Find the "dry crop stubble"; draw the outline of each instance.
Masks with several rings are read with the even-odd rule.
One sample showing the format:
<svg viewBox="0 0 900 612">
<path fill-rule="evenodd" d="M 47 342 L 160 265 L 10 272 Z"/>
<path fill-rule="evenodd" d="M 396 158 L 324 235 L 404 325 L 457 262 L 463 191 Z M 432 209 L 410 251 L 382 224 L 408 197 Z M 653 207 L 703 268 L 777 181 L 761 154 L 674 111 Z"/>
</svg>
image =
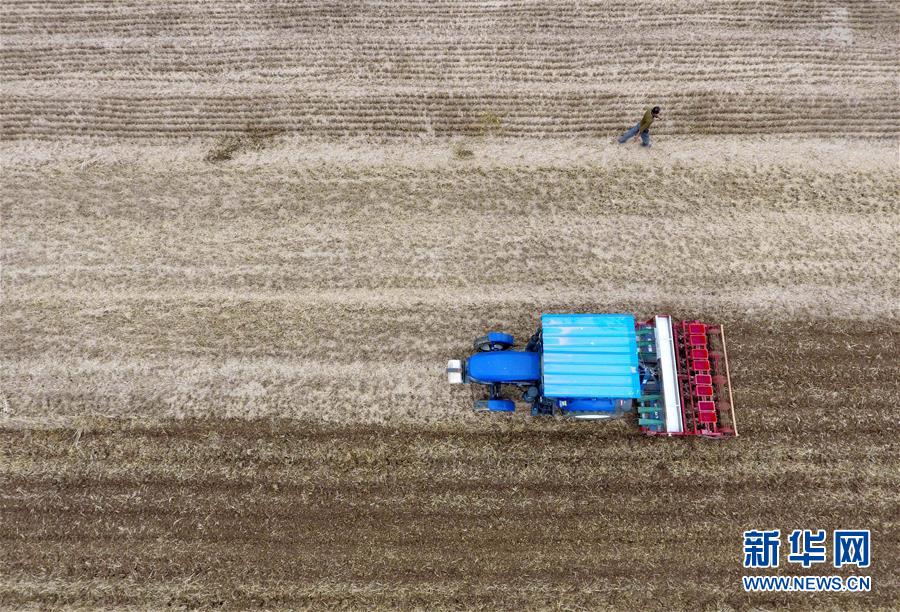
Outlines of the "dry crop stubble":
<svg viewBox="0 0 900 612">
<path fill-rule="evenodd" d="M 217 165 L 201 161 L 212 143 L 183 147 L 4 144 L 2 390 L 9 407 L 3 417 L 3 602 L 8 605 L 490 608 L 796 605 L 788 595 L 738 595 L 738 538 L 742 528 L 805 521 L 827 529 L 864 523 L 877 535 L 876 591 L 861 602 L 889 606 L 896 597 L 897 522 L 896 407 L 900 401 L 897 322 L 897 170 L 889 143 L 695 138 L 662 140 L 652 154 L 593 142 L 546 144 L 508 139 L 471 141 L 472 159 L 454 160 L 451 142 L 416 145 L 276 142 Z M 724 321 L 727 327 L 742 437 L 729 444 L 653 441 L 636 436 L 630 422 L 593 427 L 554 421 L 478 419 L 468 411 L 470 394 L 445 385 L 443 360 L 466 353 L 469 339 L 490 326 L 528 335 L 541 311 L 669 312 Z M 635 176 L 648 176 L 655 188 L 635 185 Z M 823 606 L 846 603 L 826 595 Z"/>
<path fill-rule="evenodd" d="M 439 375 L 443 358 L 464 352 L 466 339 L 489 327 L 511 325 L 519 337 L 527 335 L 542 309 L 672 312 L 737 320 L 895 320 L 897 297 L 897 182 L 891 146 L 844 144 L 844 153 L 823 146 L 814 165 L 794 157 L 790 147 L 750 166 L 708 165 L 702 156 L 656 167 L 652 157 L 617 159 L 598 152 L 596 165 L 552 157 L 510 141 L 478 140 L 472 161 L 444 160 L 398 154 L 399 161 L 344 165 L 356 153 L 336 144 L 328 150 L 329 159 L 285 159 L 276 142 L 238 164 L 210 164 L 197 160 L 170 165 L 164 156 L 149 164 L 96 157 L 85 167 L 74 161 L 17 163 L 22 146 L 10 145 L 4 182 L 4 340 L 10 413 L 19 417 L 105 415 L 154 416 L 314 416 L 335 422 L 462 419 L 466 400 L 451 398 Z M 815 171 L 844 154 L 866 156 L 869 162 Z M 694 150 L 710 145 L 696 140 L 664 146 Z M 653 183 L 636 185 L 634 176 L 647 176 Z"/>
<path fill-rule="evenodd" d="M 898 551 L 898 279 L 897 7 L 888 2 L 589 2 L 398 2 L 261 4 L 244 0 L 135 2 L 11 0 L 0 5 L 0 197 L 0 607 L 198 607 L 479 609 L 584 608 L 896 607 Z M 699 316 L 726 323 L 742 437 L 727 444 L 644 440 L 629 422 L 596 427 L 527 418 L 482 420 L 469 413 L 470 394 L 446 386 L 441 367 L 488 327 L 529 335 L 542 310 Z M 875 537 L 874 592 L 861 596 L 744 595 L 739 589 L 740 531 L 764 527 L 870 527 Z M 665 107 L 651 151 L 607 144 L 652 102 Z"/>
<path fill-rule="evenodd" d="M 126 138 L 158 141 L 188 137 L 234 137 L 247 122 L 306 136 L 451 136 L 479 133 L 478 116 L 498 116 L 507 136 L 589 136 L 612 133 L 637 117 L 642 105 L 654 101 L 666 108 L 666 120 L 656 127 L 658 134 L 726 134 L 887 135 L 896 132 L 900 119 L 894 101 L 897 11 L 890 3 L 854 3 L 842 11 L 814 1 L 787 8 L 780 3 L 664 2 L 642 3 L 645 13 L 636 25 L 633 3 L 562 5 L 551 3 L 384 4 L 264 6 L 241 2 L 218 2 L 210 6 L 179 2 L 108 6 L 91 2 L 43 3 L 12 1 L 3 6 L 1 64 L 3 135 L 14 139 L 116 141 Z"/>
</svg>

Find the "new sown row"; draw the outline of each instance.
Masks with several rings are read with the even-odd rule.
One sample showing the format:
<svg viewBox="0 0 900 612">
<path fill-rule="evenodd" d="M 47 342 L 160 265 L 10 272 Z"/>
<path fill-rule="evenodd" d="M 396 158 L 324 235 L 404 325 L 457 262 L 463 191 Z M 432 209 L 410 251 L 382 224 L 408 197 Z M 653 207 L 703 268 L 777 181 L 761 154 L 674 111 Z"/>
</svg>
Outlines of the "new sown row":
<svg viewBox="0 0 900 612">
<path fill-rule="evenodd" d="M 127 32 L 131 35 L 157 33 L 163 29 L 183 33 L 247 28 L 317 34 L 324 30 L 339 31 L 344 35 L 351 31 L 398 31 L 437 32 L 451 30 L 492 32 L 512 28 L 523 33 L 606 32 L 635 25 L 634 8 L 617 13 L 607 12 L 577 20 L 570 15 L 504 14 L 493 16 L 472 16 L 462 8 L 457 16 L 440 13 L 432 15 L 413 16 L 408 13 L 393 15 L 335 15 L 330 18 L 320 13 L 299 15 L 294 12 L 277 13 L 261 16 L 257 13 L 247 15 L 234 11 L 222 11 L 216 14 L 169 13 L 137 14 L 98 11 L 95 15 L 83 12 L 53 16 L 44 11 L 31 13 L 6 13 L 0 27 L 2 34 L 49 33 L 98 33 Z M 677 26 L 683 28 L 716 28 L 729 27 L 737 30 L 762 28 L 783 32 L 803 28 L 825 29 L 831 27 L 851 28 L 861 32 L 888 31 L 897 18 L 890 10 L 863 16 L 854 15 L 829 21 L 819 13 L 781 15 L 776 13 L 764 17 L 755 11 L 742 15 L 720 15 L 705 13 L 687 15 L 675 13 L 669 15 L 654 13 L 641 18 L 640 26 L 649 29 Z"/>
<path fill-rule="evenodd" d="M 186 71 L 190 72 L 231 73 L 242 72 L 259 73 L 272 68 L 283 68 L 290 72 L 305 74 L 343 74 L 350 77 L 362 74 L 379 74 L 441 78 L 445 70 L 451 70 L 459 76 L 485 74 L 500 70 L 526 78 L 537 72 L 543 75 L 556 76 L 603 74 L 659 74 L 672 71 L 676 75 L 707 74 L 715 77 L 729 73 L 768 74 L 780 73 L 794 79 L 805 78 L 807 74 L 835 74 L 852 73 L 860 76 L 894 74 L 897 70 L 887 61 L 870 62 L 864 58 L 826 61 L 820 59 L 774 56 L 767 58 L 702 57 L 688 58 L 672 55 L 649 62 L 653 57 L 627 58 L 614 56 L 605 58 L 583 57 L 552 59 L 533 56 L 484 57 L 470 58 L 437 54 L 423 57 L 396 53 L 373 56 L 355 52 L 298 63 L 294 55 L 287 52 L 251 58 L 247 55 L 221 56 L 217 53 L 201 54 L 192 58 L 188 52 L 180 52 L 169 57 L 160 56 L 149 50 L 111 54 L 76 53 L 59 57 L 30 54 L 10 55 L 0 58 L 0 70 L 7 74 L 25 76 L 50 72 L 61 75 L 71 72 L 101 72 L 125 69 L 146 72 Z"/>
</svg>

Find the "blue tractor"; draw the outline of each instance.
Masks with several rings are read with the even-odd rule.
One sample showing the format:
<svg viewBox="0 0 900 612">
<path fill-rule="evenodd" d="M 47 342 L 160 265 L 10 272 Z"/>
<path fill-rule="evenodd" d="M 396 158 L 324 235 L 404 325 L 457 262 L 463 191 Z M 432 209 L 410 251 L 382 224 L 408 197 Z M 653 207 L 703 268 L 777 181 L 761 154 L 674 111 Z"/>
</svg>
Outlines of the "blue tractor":
<svg viewBox="0 0 900 612">
<path fill-rule="evenodd" d="M 609 418 L 619 416 L 630 410 L 633 400 L 641 396 L 637 342 L 634 317 L 630 315 L 544 314 L 541 320 L 541 326 L 522 350 L 513 350 L 514 337 L 506 333 L 492 332 L 475 340 L 474 353 L 464 363 L 452 359 L 448 365 L 448 378 L 451 383 L 466 383 L 484 385 L 487 389 L 487 398 L 476 400 L 474 409 L 479 412 L 513 412 L 516 404 L 503 396 L 504 387 L 518 387 L 523 400 L 530 404 L 533 415 L 562 413 L 579 418 Z"/>
<path fill-rule="evenodd" d="M 464 360 L 453 359 L 448 362 L 447 374 L 450 383 L 480 386 L 486 392 L 473 403 L 476 412 L 515 412 L 515 402 L 508 397 L 510 387 L 530 406 L 532 415 L 561 415 L 581 419 L 610 419 L 638 412 L 638 426 L 644 434 L 659 436 L 683 436 L 730 437 L 737 435 L 723 328 L 719 325 L 708 325 L 698 321 L 675 321 L 666 314 L 638 323 L 631 314 L 543 314 L 540 326 L 521 350 L 514 350 L 514 336 L 505 333 L 491 332 L 475 340 L 473 354 Z"/>
</svg>

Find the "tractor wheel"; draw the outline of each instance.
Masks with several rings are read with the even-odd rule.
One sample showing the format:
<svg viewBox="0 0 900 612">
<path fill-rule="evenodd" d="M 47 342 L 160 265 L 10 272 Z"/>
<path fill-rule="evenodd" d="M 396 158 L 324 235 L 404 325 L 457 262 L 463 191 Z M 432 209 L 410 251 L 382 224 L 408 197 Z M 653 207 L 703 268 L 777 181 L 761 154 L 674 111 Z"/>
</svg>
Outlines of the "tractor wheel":
<svg viewBox="0 0 900 612">
<path fill-rule="evenodd" d="M 506 399 L 489 399 L 485 400 L 476 400 L 473 408 L 475 412 L 515 412 L 515 405 L 513 401 Z"/>
<path fill-rule="evenodd" d="M 504 339 L 500 340 L 487 335 L 480 337 L 474 341 L 474 349 L 479 352 L 484 351 L 496 351 L 507 350 L 513 346 L 513 342 Z"/>
</svg>

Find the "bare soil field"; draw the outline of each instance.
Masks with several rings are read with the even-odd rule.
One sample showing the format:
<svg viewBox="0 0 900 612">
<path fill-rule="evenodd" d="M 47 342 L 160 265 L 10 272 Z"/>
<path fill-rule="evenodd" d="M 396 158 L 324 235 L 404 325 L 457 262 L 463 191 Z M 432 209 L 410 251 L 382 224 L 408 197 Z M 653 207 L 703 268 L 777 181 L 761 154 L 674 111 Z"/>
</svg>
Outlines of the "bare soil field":
<svg viewBox="0 0 900 612">
<path fill-rule="evenodd" d="M 900 605 L 900 358 L 900 200 L 897 5 L 889 2 L 426 2 L 5 2 L 0 12 L 0 608 L 655 609 L 894 609 Z M 643 439 L 629 421 L 598 425 L 516 416 L 484 419 L 470 413 L 471 393 L 447 386 L 442 368 L 488 328 L 529 336 L 543 311 L 663 313 L 721 321 L 727 328 L 740 438 L 724 443 Z M 741 588 L 741 531 L 752 528 L 869 528 L 873 535 L 873 591 L 862 595 L 745 594 Z M 650 150 L 611 142 L 652 101 L 665 107 Z"/>
</svg>

